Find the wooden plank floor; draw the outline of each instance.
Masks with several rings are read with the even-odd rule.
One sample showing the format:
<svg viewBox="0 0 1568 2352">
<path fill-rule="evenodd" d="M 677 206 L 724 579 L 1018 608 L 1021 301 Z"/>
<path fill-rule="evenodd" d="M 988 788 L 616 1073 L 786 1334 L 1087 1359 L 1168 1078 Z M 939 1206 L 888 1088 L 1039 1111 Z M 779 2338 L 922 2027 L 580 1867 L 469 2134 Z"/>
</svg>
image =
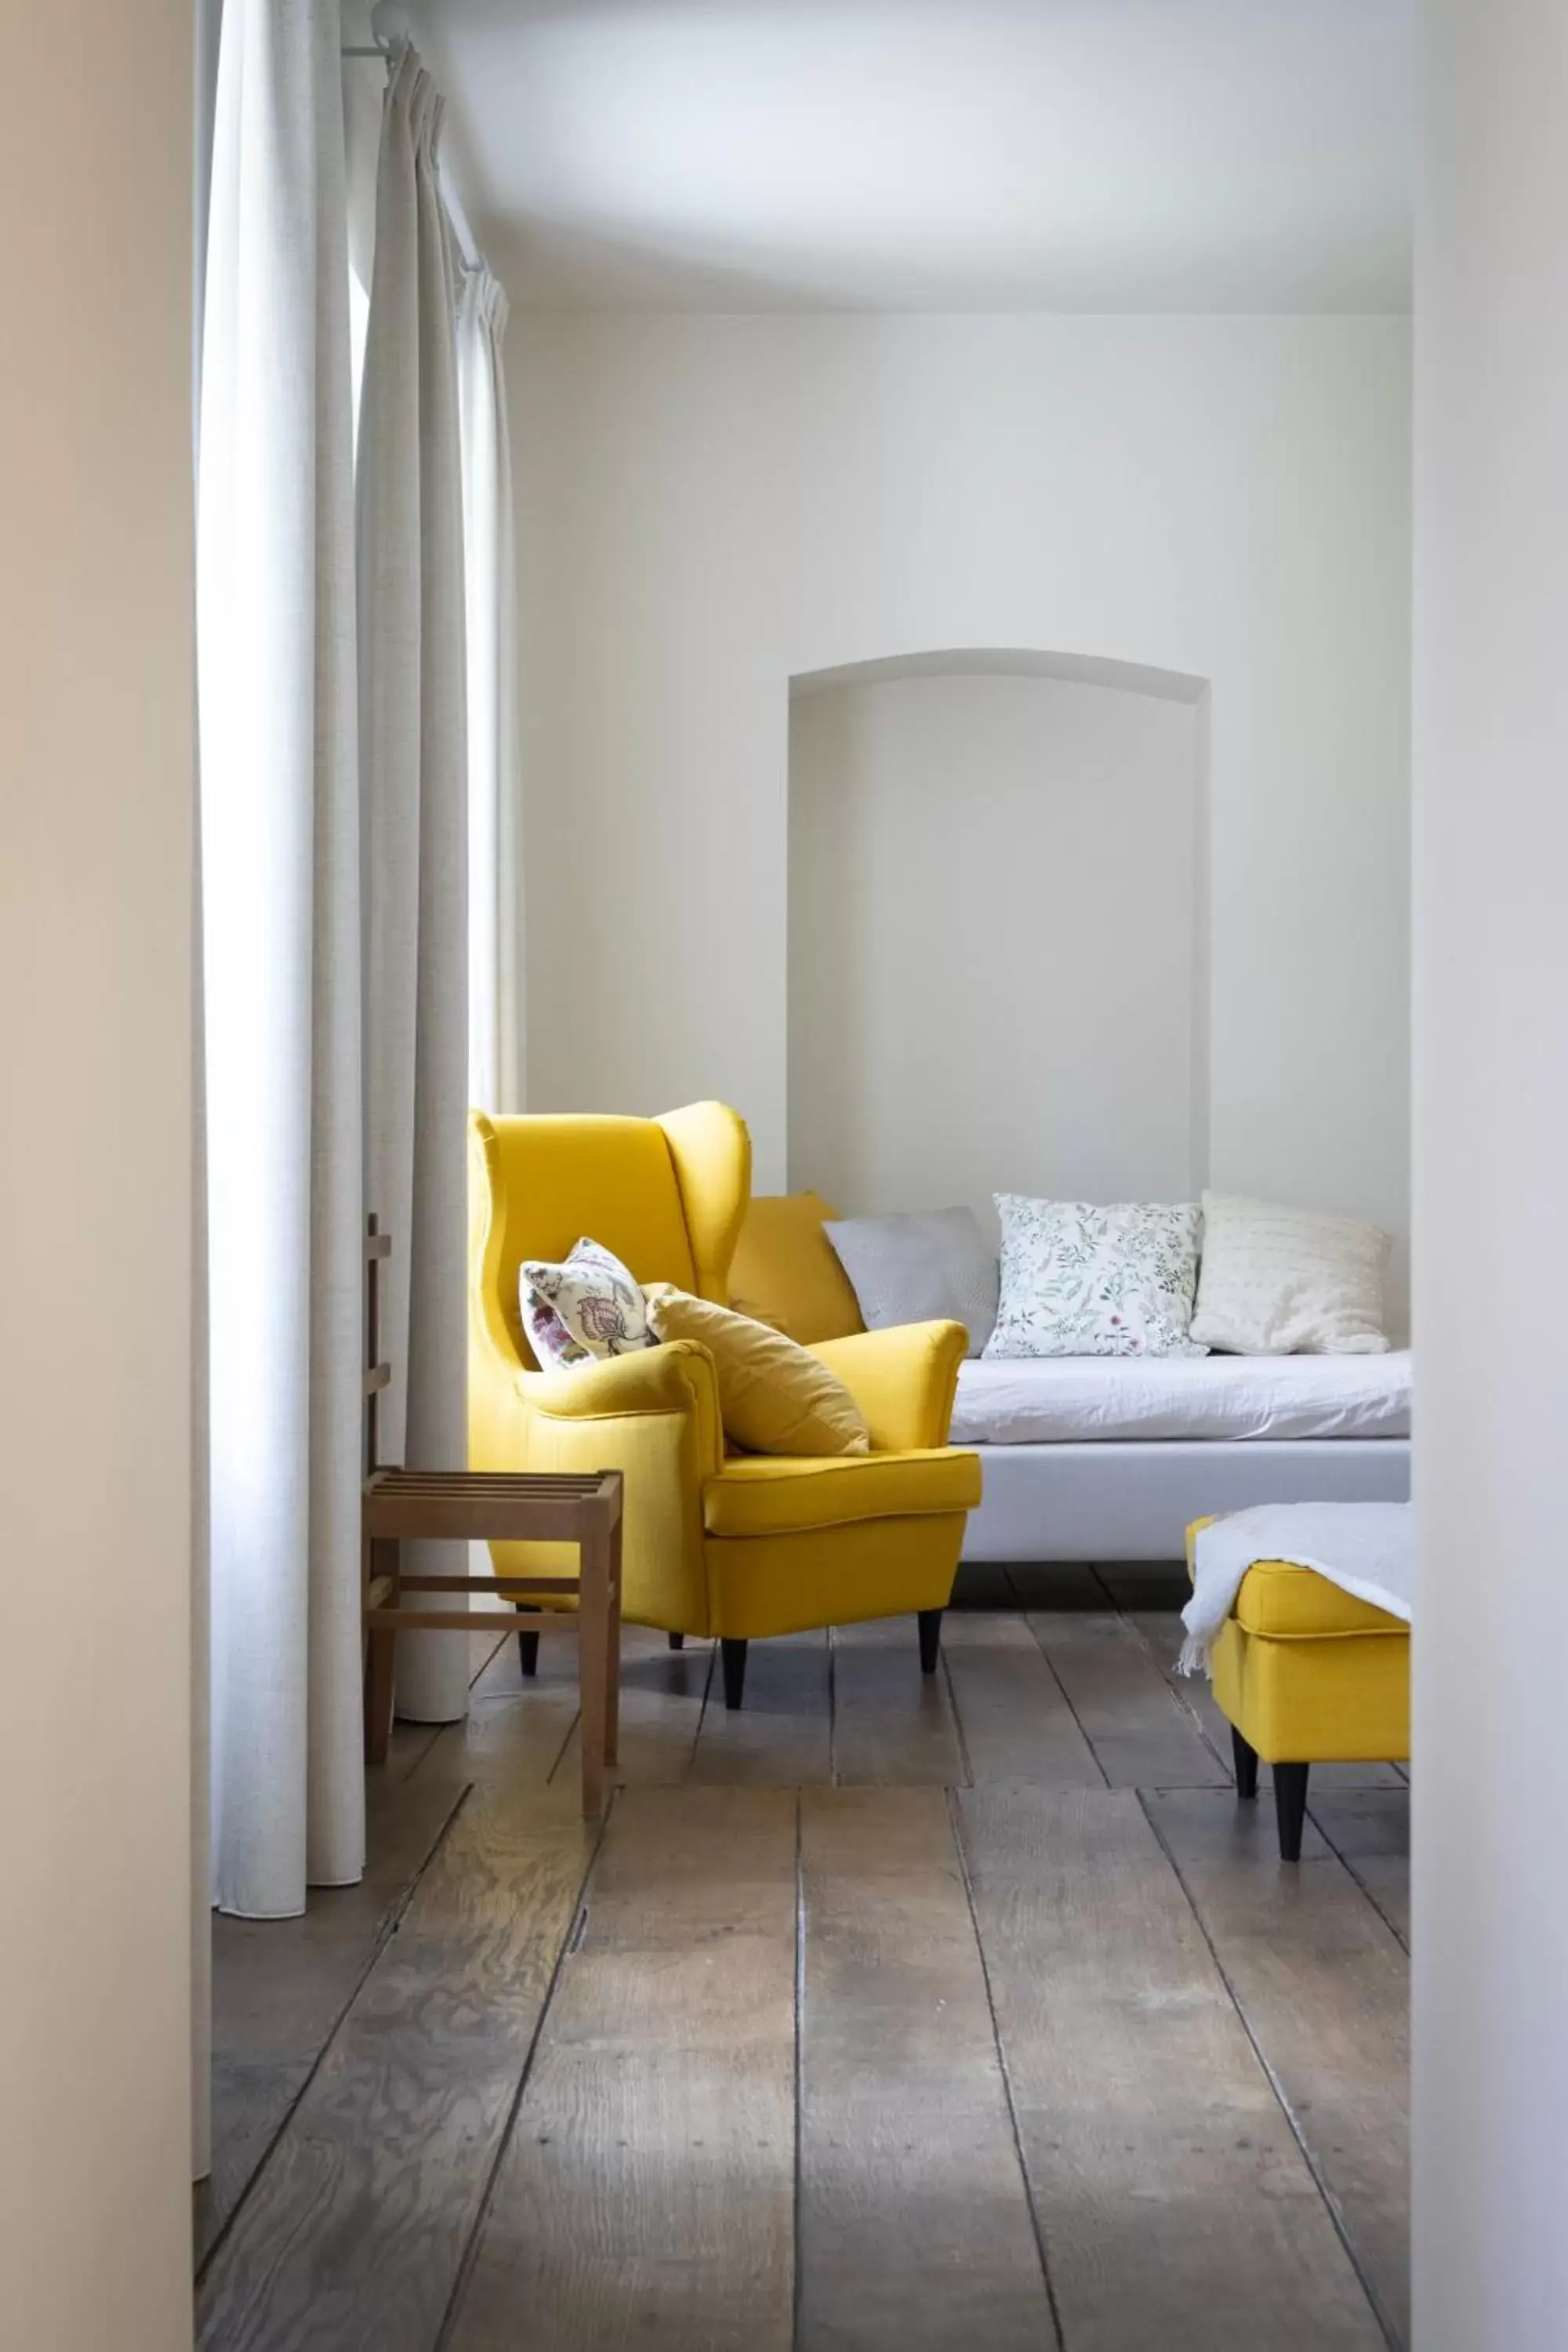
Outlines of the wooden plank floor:
<svg viewBox="0 0 1568 2352">
<path fill-rule="evenodd" d="M 547 1642 L 526 1685 L 513 1642 L 479 1655 L 469 1721 L 437 1731 L 399 1726 L 391 1765 L 371 1785 L 371 1866 L 362 1886 L 316 1897 L 300 1921 L 216 1924 L 216 2174 L 198 2197 L 198 2340 L 205 2352 L 917 2352 L 978 2340 L 1000 2352 L 1373 2352 L 1407 2341 L 1408 1785 L 1387 1767 L 1315 1773 L 1302 1864 L 1279 1864 L 1269 1805 L 1237 1806 L 1226 1729 L 1205 1690 L 1173 1676 L 1180 1570 L 1050 1568 L 966 1571 L 946 1621 L 941 1673 L 922 1681 L 910 1621 L 753 1644 L 742 1714 L 725 1713 L 711 1646 L 627 1628 L 619 1790 L 602 1834 L 578 1821 L 574 1651 Z"/>
</svg>

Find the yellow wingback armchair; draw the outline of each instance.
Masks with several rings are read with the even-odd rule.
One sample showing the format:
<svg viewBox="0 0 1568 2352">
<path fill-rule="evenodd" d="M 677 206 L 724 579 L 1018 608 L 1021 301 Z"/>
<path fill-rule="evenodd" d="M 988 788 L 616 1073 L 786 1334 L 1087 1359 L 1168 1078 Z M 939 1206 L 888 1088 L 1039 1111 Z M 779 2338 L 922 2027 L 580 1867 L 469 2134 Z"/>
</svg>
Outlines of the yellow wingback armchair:
<svg viewBox="0 0 1568 2352">
<path fill-rule="evenodd" d="M 469 1455 L 471 1467 L 584 1472 L 617 1468 L 626 1479 L 622 1601 L 626 1617 L 669 1633 L 721 1639 L 727 1703 L 740 1705 L 747 1639 L 905 1612 L 920 1614 L 921 1665 L 934 1670 L 940 1613 L 949 1601 L 968 1510 L 980 1499 L 979 1459 L 945 1443 L 965 1335 L 960 1324 L 938 1322 L 836 1339 L 815 1349 L 854 1394 L 871 1433 L 870 1454 L 816 1460 L 726 1454 L 711 1357 L 686 1339 L 568 1371 L 540 1370 L 523 1332 L 518 1279 L 524 1258 L 563 1259 L 584 1234 L 611 1248 L 644 1285 L 661 1280 L 726 1304 L 730 1262 L 749 1200 L 751 1149 L 743 1121 L 725 1106 L 704 1102 L 655 1119 L 580 1115 L 495 1118 L 475 1113 L 470 1120 Z M 549 1565 L 549 1547 L 493 1546 L 498 1571 L 539 1572 Z"/>
</svg>

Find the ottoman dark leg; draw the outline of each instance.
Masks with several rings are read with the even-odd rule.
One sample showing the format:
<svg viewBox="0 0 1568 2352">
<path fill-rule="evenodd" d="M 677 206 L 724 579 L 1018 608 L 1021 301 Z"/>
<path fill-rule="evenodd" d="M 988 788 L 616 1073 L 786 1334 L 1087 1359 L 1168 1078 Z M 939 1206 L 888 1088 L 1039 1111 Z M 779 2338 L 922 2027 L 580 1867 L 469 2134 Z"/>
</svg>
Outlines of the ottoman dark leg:
<svg viewBox="0 0 1568 2352">
<path fill-rule="evenodd" d="M 721 1659 L 726 1710 L 736 1711 L 742 1707 L 747 1657 L 747 1643 L 745 1639 L 722 1638 L 721 1642 Z"/>
<path fill-rule="evenodd" d="M 524 1632 L 518 1635 L 521 1673 L 524 1677 L 532 1677 L 536 1675 L 541 1635 L 536 1632 Z"/>
<path fill-rule="evenodd" d="M 918 1612 L 918 1632 L 921 1668 L 923 1675 L 931 1675 L 936 1672 L 938 1664 L 942 1610 L 935 1609 Z"/>
<path fill-rule="evenodd" d="M 668 1649 L 673 1652 L 678 1652 L 683 1649 L 685 1636 L 683 1633 L 671 1631 L 668 1635 Z"/>
<path fill-rule="evenodd" d="M 1232 1727 L 1233 1755 L 1237 1801 L 1255 1801 L 1258 1795 L 1259 1759 L 1257 1752 L 1245 1739 L 1239 1730 Z"/>
<path fill-rule="evenodd" d="M 1306 1763 L 1277 1763 L 1272 1767 L 1281 1860 L 1292 1863 L 1300 1861 L 1306 1808 L 1310 1766 Z"/>
</svg>

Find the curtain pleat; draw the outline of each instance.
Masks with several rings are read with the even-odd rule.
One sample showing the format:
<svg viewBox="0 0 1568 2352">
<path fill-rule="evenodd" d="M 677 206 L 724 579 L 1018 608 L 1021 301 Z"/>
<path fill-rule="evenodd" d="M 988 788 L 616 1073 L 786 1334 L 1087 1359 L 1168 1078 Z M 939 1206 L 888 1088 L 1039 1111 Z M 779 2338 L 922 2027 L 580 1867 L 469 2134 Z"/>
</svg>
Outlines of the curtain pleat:
<svg viewBox="0 0 1568 2352">
<path fill-rule="evenodd" d="M 509 310 L 504 291 L 487 268 L 466 273 L 458 304 L 458 349 L 464 497 L 468 679 L 469 871 L 468 1093 L 472 1106 L 511 1114 L 523 1108 L 521 814 L 516 727 L 516 631 L 511 466 L 502 349 Z"/>
<path fill-rule="evenodd" d="M 468 1069 L 468 799 L 462 501 L 456 350 L 456 270 L 436 165 L 442 104 L 413 50 L 405 47 L 387 88 L 378 169 L 374 259 L 361 403 L 358 458 L 359 674 L 365 904 L 366 1201 L 394 1241 L 383 1291 L 384 1351 L 395 1370 L 381 1418 L 383 1457 L 421 1467 L 460 1467 L 466 1460 L 466 1120 Z M 462 1634 L 420 1634 L 398 1643 L 397 1711 L 419 1720 L 456 1720 L 468 1707 L 468 1645 Z M 463 1545 L 406 1546 L 411 1568 L 442 1573 L 466 1572 Z"/>
<path fill-rule="evenodd" d="M 353 1882 L 364 1864 L 358 1568 L 363 1255 L 360 920 L 353 470 L 339 17 L 335 0 L 226 0 L 215 120 L 203 349 L 197 584 L 208 1243 L 214 1886 L 222 1908 L 257 1917 L 300 1911 L 307 1885 Z"/>
</svg>

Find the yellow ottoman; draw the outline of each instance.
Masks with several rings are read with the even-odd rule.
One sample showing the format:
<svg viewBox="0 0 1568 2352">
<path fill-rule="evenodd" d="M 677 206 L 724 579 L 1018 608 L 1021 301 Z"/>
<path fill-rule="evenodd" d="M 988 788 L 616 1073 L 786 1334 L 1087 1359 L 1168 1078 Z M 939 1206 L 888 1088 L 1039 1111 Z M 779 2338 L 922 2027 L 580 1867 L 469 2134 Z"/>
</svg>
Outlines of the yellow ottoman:
<svg viewBox="0 0 1568 2352">
<path fill-rule="evenodd" d="M 1264 1559 L 1249 1568 L 1212 1654 L 1214 1697 L 1232 1727 L 1238 1800 L 1256 1799 L 1259 1757 L 1272 1767 L 1281 1858 L 1291 1863 L 1300 1859 L 1310 1765 L 1321 1760 L 1405 1760 L 1409 1752 L 1409 1627 L 1405 1622 L 1352 1596 L 1310 1570 Z M 1195 1521 L 1186 1533 L 1189 1576 L 1197 1534 L 1211 1519 Z"/>
</svg>

